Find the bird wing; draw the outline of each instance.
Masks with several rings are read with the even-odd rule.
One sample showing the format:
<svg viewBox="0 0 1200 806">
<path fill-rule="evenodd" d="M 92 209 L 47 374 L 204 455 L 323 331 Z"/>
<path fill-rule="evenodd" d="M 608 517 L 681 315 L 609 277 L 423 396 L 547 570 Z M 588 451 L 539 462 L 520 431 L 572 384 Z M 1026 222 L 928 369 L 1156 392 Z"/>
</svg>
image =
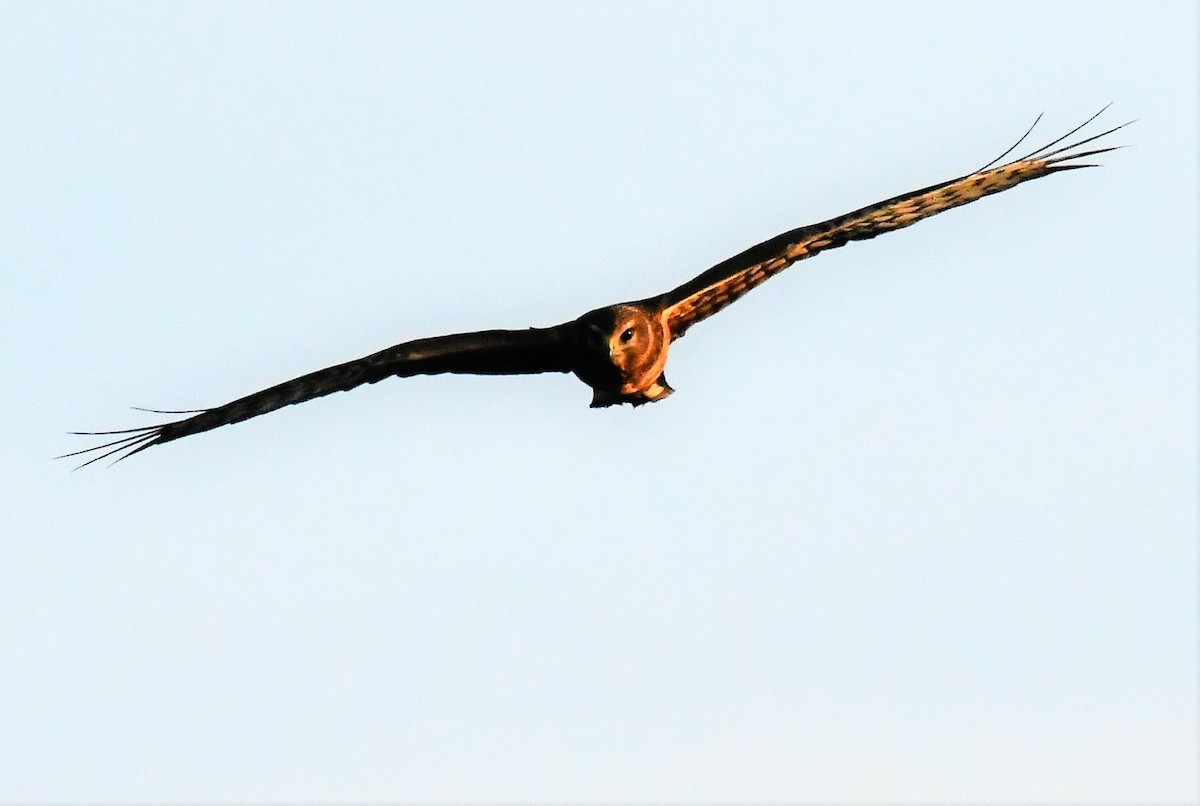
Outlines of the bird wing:
<svg viewBox="0 0 1200 806">
<path fill-rule="evenodd" d="M 568 323 L 557 327 L 519 330 L 494 330 L 448 335 L 406 342 L 358 359 L 301 376 L 215 408 L 185 412 L 157 412 L 170 414 L 193 413 L 191 417 L 163 424 L 116 431 L 71 433 L 89 435 L 119 435 L 118 439 L 57 458 L 97 453 L 80 467 L 115 454 L 118 461 L 153 446 L 255 417 L 283 407 L 388 378 L 447 373 L 495 375 L 572 371 L 569 327 Z"/>
<path fill-rule="evenodd" d="M 688 282 L 647 303 L 665 315 L 667 327 L 673 339 L 681 336 L 688 328 L 724 308 L 761 283 L 796 262 L 852 241 L 869 239 L 886 232 L 911 225 L 927 217 L 1013 187 L 1020 183 L 1060 171 L 1093 166 L 1069 161 L 1109 151 L 1121 146 L 1079 151 L 1079 147 L 1125 127 L 1127 123 L 1051 151 L 1100 115 L 1104 108 L 1069 133 L 1019 159 L 994 167 L 988 167 L 1006 157 L 1029 135 L 1033 127 L 1002 155 L 974 173 L 881 201 L 835 218 L 789 231 L 754 246 L 718 264 Z"/>
</svg>

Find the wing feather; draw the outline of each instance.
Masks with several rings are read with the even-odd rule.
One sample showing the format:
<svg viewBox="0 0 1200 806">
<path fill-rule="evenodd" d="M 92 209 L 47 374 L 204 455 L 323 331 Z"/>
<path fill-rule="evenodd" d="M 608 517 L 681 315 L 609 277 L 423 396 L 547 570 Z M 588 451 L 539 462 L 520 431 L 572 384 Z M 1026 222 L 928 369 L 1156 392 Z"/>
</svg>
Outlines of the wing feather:
<svg viewBox="0 0 1200 806">
<path fill-rule="evenodd" d="M 291 405 L 389 378 L 448 373 L 493 375 L 568 372 L 572 370 L 568 324 L 549 328 L 531 328 L 524 330 L 493 330 L 449 335 L 406 342 L 358 359 L 301 376 L 212 409 L 200 410 L 191 417 L 163 424 L 118 431 L 72 433 L 90 435 L 115 435 L 118 439 L 57 458 L 95 454 L 80 467 L 116 454 L 118 461 L 153 446 L 242 421 Z"/>
<path fill-rule="evenodd" d="M 714 266 L 688 282 L 649 302 L 663 315 L 672 338 L 679 338 L 691 326 L 714 314 L 769 278 L 796 262 L 855 240 L 864 240 L 910 225 L 936 214 L 1055 172 L 1092 166 L 1069 161 L 1113 150 L 1119 146 L 1079 151 L 1074 149 L 1123 128 L 1124 124 L 1053 151 L 1048 150 L 1093 120 L 1094 116 L 1071 132 L 1027 156 L 993 168 L 986 168 L 958 178 L 896 196 L 826 221 L 792 230 L 756 245 Z"/>
</svg>

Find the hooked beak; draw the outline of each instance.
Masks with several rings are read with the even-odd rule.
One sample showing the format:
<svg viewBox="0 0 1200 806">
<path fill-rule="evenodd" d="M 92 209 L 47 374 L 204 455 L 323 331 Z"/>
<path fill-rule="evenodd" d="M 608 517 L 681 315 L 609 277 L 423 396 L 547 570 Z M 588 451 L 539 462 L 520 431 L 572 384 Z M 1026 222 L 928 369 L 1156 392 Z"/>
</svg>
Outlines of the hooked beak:
<svg viewBox="0 0 1200 806">
<path fill-rule="evenodd" d="M 590 324 L 587 329 L 587 338 L 590 347 L 593 347 L 598 353 L 607 351 L 611 358 L 612 352 L 608 334 L 599 326 L 595 324 Z"/>
</svg>

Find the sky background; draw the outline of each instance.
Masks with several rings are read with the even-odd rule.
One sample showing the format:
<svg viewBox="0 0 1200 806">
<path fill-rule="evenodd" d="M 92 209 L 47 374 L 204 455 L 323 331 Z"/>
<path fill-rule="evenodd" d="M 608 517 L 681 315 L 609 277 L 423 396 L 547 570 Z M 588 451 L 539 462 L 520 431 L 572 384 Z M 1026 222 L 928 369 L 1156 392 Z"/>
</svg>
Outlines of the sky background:
<svg viewBox="0 0 1200 806">
<path fill-rule="evenodd" d="M 1197 19 L 1193 3 L 695 4 L 0 4 L 0 361 L 4 374 L 0 537 L 0 800 L 384 800 L 1193 801 L 1197 796 L 1197 130 Z M 49 457 L 90 444 L 66 431 L 137 426 L 156 419 L 127 407 L 207 407 L 407 339 L 461 330 L 552 325 L 604 304 L 660 293 L 767 236 L 978 168 L 1045 112 L 1034 141 L 1057 137 L 1112 100 L 1099 126 L 1139 117 L 1101 168 L 1055 176 L 797 266 L 688 334 L 670 353 L 671 399 L 652 406 L 589 411 L 590 390 L 571 377 L 393 379 L 77 472 Z"/>
</svg>

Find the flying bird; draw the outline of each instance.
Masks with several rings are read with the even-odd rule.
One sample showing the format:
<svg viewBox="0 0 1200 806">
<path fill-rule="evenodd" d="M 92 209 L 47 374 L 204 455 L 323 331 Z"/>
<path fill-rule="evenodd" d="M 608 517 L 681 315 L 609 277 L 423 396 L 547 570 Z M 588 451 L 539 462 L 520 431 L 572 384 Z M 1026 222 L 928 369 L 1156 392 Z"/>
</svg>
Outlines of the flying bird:
<svg viewBox="0 0 1200 806">
<path fill-rule="evenodd" d="M 172 422 L 123 430 L 70 433 L 94 436 L 116 436 L 113 440 L 56 458 L 94 454 L 82 467 L 115 454 L 119 461 L 154 446 L 242 421 L 285 407 L 388 378 L 447 373 L 489 375 L 573 373 L 593 390 L 592 408 L 624 404 L 636 406 L 661 400 L 673 392 L 665 376 L 669 347 L 691 328 L 794 263 L 855 240 L 869 239 L 1034 179 L 1062 171 L 1095 166 L 1078 160 L 1121 147 L 1080 148 L 1120 129 L 1129 122 L 1061 146 L 1104 112 L 1107 106 L 1070 132 L 1022 157 L 997 165 L 1019 147 L 1034 129 L 1041 115 L 1015 144 L 986 165 L 970 174 L 887 199 L 831 219 L 785 232 L 726 259 L 678 287 L 654 297 L 602 307 L 553 327 L 469 332 L 408 341 L 358 359 L 304 375 L 214 408 L 186 411 L 147 410 L 155 413 L 192 415 Z"/>
</svg>

